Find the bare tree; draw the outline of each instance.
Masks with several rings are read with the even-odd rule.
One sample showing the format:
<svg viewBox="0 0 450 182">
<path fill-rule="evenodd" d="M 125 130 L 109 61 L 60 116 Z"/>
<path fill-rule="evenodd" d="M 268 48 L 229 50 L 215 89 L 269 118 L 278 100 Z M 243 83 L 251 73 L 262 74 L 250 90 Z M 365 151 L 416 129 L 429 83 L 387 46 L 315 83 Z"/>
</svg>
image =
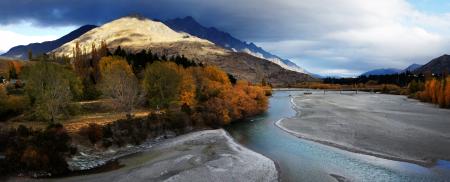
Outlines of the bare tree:
<svg viewBox="0 0 450 182">
<path fill-rule="evenodd" d="M 38 117 L 53 122 L 62 114 L 66 114 L 67 109 L 74 95 L 75 95 L 81 92 L 81 83 L 72 72 L 57 64 L 44 61 L 42 61 L 26 68 L 23 75 L 26 81 L 26 91 L 32 102 L 34 114 Z"/>
<path fill-rule="evenodd" d="M 101 59 L 100 64 L 101 75 L 100 90 L 102 91 L 103 95 L 112 99 L 117 110 L 118 109 L 126 112 L 127 116 L 131 116 L 138 99 L 139 89 L 139 85 L 137 79 L 132 71 L 131 67 L 123 58 L 115 57 L 106 57 Z"/>
</svg>

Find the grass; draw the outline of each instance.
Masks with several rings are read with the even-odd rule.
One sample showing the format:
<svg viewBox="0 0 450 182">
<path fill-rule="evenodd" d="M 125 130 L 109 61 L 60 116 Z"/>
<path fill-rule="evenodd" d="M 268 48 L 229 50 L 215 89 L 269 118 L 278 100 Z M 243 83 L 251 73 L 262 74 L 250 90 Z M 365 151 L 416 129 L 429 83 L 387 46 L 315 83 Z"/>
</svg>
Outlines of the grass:
<svg viewBox="0 0 450 182">
<path fill-rule="evenodd" d="M 125 119 L 126 117 L 126 113 L 118 113 L 111 112 L 107 113 L 94 113 L 77 116 L 67 121 L 63 122 L 64 125 L 66 129 L 69 133 L 77 132 L 81 128 L 85 126 L 87 126 L 91 123 L 95 123 L 100 125 L 102 126 L 111 123 L 120 119 Z M 134 112 L 134 116 L 137 117 L 146 117 L 151 112 L 147 110 L 141 110 L 139 111 Z"/>
<path fill-rule="evenodd" d="M 126 119 L 126 113 L 122 112 L 114 112 L 111 108 L 107 109 L 103 108 L 102 103 L 109 102 L 106 100 L 95 100 L 93 101 L 84 101 L 77 103 L 83 106 L 87 106 L 82 108 L 83 111 L 76 115 L 64 120 L 60 121 L 64 126 L 69 133 L 74 133 L 80 130 L 81 127 L 87 126 L 91 123 L 95 123 L 102 126 L 111 123 L 120 119 Z M 45 129 L 49 123 L 41 121 L 28 121 L 24 119 L 24 115 L 22 115 L 11 119 L 5 122 L 0 122 L 0 128 L 16 128 L 21 125 L 35 129 Z M 133 112 L 135 117 L 146 117 L 151 111 L 147 109 L 140 109 Z M 87 108 L 92 108 L 88 110 Z"/>
</svg>

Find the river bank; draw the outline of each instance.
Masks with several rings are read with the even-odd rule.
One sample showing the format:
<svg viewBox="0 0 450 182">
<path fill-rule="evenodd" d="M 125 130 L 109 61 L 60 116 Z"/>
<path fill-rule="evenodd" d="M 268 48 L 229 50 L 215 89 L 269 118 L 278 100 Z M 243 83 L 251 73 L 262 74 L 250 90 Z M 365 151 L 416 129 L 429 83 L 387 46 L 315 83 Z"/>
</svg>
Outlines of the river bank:
<svg viewBox="0 0 450 182">
<path fill-rule="evenodd" d="M 190 133 L 173 138 L 154 145 L 145 151 L 117 159 L 122 167 L 116 170 L 90 175 L 47 179 L 33 179 L 13 178 L 9 181 L 103 181 L 107 182 L 114 181 L 277 181 L 278 177 L 278 173 L 275 165 L 273 161 L 236 143 L 225 131 L 221 130 L 208 130 Z"/>
<path fill-rule="evenodd" d="M 314 94 L 292 97 L 291 101 L 297 113 L 295 117 L 285 119 L 275 122 L 277 126 L 295 136 L 332 146 L 351 151 L 393 160 L 410 162 L 425 166 L 433 166 L 437 160 L 450 160 L 450 135 L 448 131 L 450 127 L 450 111 L 426 104 L 401 96 L 363 93 L 357 94 L 339 94 L 312 92 Z"/>
</svg>

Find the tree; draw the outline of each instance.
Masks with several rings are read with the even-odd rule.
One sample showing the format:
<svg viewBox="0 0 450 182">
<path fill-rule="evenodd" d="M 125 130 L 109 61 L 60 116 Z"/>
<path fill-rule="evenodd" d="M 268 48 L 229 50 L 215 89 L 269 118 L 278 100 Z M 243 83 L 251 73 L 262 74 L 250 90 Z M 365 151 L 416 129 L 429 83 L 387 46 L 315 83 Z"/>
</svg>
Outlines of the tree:
<svg viewBox="0 0 450 182">
<path fill-rule="evenodd" d="M 30 48 L 28 51 L 28 60 L 30 60 L 31 61 L 33 57 L 32 51 Z"/>
<path fill-rule="evenodd" d="M 14 65 L 10 67 L 9 74 L 9 79 L 17 79 L 18 77 L 16 69 Z"/>
<path fill-rule="evenodd" d="M 178 71 L 181 76 L 180 89 L 179 97 L 180 105 L 184 106 L 185 108 L 183 109 L 187 110 L 186 109 L 190 110 L 190 107 L 194 106 L 197 102 L 196 99 L 196 92 L 195 81 L 192 72 L 194 71 L 191 69 L 185 69 L 182 67 L 178 66 Z"/>
<path fill-rule="evenodd" d="M 408 90 L 410 94 L 413 94 L 417 92 L 417 91 L 421 91 L 419 89 L 419 84 L 414 80 L 412 81 L 408 84 Z"/>
<path fill-rule="evenodd" d="M 127 116 L 131 116 L 132 111 L 137 101 L 139 91 L 137 78 L 135 76 L 132 70 L 130 65 L 122 58 L 118 57 L 104 57 L 100 60 L 99 67 L 101 74 L 101 80 L 99 85 L 102 92 L 104 96 L 108 97 L 114 100 L 118 109 L 124 110 L 127 114 Z"/>
<path fill-rule="evenodd" d="M 156 107 L 166 107 L 179 101 L 179 96 L 182 79 L 183 78 L 179 71 L 179 67 L 175 63 L 171 62 L 161 62 L 157 61 L 152 64 L 148 65 L 144 71 L 143 87 L 147 95 L 148 101 L 151 106 Z"/>
<path fill-rule="evenodd" d="M 216 128 L 229 123 L 233 120 L 232 115 L 232 105 L 231 107 L 232 99 L 232 87 L 231 83 L 227 74 L 218 68 L 210 66 L 204 67 L 196 67 L 193 71 L 196 82 L 197 89 L 196 94 L 197 102 L 200 102 L 195 109 L 195 112 L 193 116 L 195 121 L 199 124 L 205 124 L 212 127 Z"/>
<path fill-rule="evenodd" d="M 17 115 L 21 113 L 26 109 L 27 105 L 27 101 L 25 97 L 24 96 L 12 95 L 8 95 L 4 86 L 0 86 L 0 120 L 2 119 L 6 119 L 9 117 Z"/>
<path fill-rule="evenodd" d="M 197 100 L 201 102 L 209 99 L 210 98 L 219 96 L 223 93 L 227 92 L 232 86 L 227 74 L 218 68 L 211 66 L 204 67 L 199 67 L 195 68 L 194 72 L 194 76 L 196 80 L 197 90 Z"/>
<path fill-rule="evenodd" d="M 450 77 L 449 75 L 446 79 L 446 84 L 445 89 L 444 93 L 445 91 L 445 103 L 446 107 L 450 107 Z"/>
<path fill-rule="evenodd" d="M 67 114 L 69 104 L 75 95 L 80 95 L 82 90 L 81 81 L 69 70 L 57 64 L 44 61 L 31 65 L 25 68 L 23 72 L 24 78 L 26 81 L 26 85 L 25 90 L 30 99 L 35 116 L 44 120 L 53 122 L 59 118 L 63 114 Z"/>
</svg>

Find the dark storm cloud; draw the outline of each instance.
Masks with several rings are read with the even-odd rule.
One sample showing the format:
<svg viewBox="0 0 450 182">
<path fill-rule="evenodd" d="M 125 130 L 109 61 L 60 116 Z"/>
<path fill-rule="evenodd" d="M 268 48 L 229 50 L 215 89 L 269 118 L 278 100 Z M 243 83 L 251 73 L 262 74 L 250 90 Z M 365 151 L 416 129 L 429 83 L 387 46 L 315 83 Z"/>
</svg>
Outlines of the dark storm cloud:
<svg viewBox="0 0 450 182">
<path fill-rule="evenodd" d="M 321 26 L 313 23 L 317 17 L 311 16 L 310 12 L 299 11 L 298 7 L 290 5 L 296 2 L 290 0 L 280 4 L 278 1 L 262 0 L 249 0 L 245 1 L 233 0 L 149 0 L 119 0 L 115 1 L 107 0 L 21 0 L 2 0 L 0 3 L 0 24 L 7 24 L 14 23 L 21 20 L 31 20 L 42 26 L 50 26 L 92 24 L 100 24 L 117 18 L 123 16 L 136 13 L 148 17 L 162 20 L 179 17 L 192 16 L 203 24 L 210 26 L 214 26 L 218 28 L 232 33 L 238 37 L 253 40 L 274 40 L 285 39 L 294 37 L 298 38 L 299 34 L 296 30 L 298 26 L 307 27 Z M 314 31 L 308 31 L 309 29 L 305 28 L 302 35 L 306 35 L 311 32 L 317 33 L 319 28 Z M 327 28 L 323 25 L 321 29 Z"/>
<path fill-rule="evenodd" d="M 419 12 L 405 0 L 382 0 L 372 1 L 350 0 L 203 0 L 95 0 L 0 0 L 0 24 L 14 24 L 22 20 L 31 21 L 40 26 L 57 26 L 91 24 L 100 24 L 130 14 L 139 14 L 151 18 L 164 20 L 179 17 L 192 16 L 203 25 L 216 27 L 244 40 L 256 42 L 275 54 L 298 61 L 300 66 L 305 65 L 307 69 L 324 74 L 338 72 L 361 72 L 368 69 L 384 67 L 405 67 L 413 62 L 424 63 L 431 58 L 447 52 L 449 47 L 450 15 L 432 15 Z"/>
</svg>

